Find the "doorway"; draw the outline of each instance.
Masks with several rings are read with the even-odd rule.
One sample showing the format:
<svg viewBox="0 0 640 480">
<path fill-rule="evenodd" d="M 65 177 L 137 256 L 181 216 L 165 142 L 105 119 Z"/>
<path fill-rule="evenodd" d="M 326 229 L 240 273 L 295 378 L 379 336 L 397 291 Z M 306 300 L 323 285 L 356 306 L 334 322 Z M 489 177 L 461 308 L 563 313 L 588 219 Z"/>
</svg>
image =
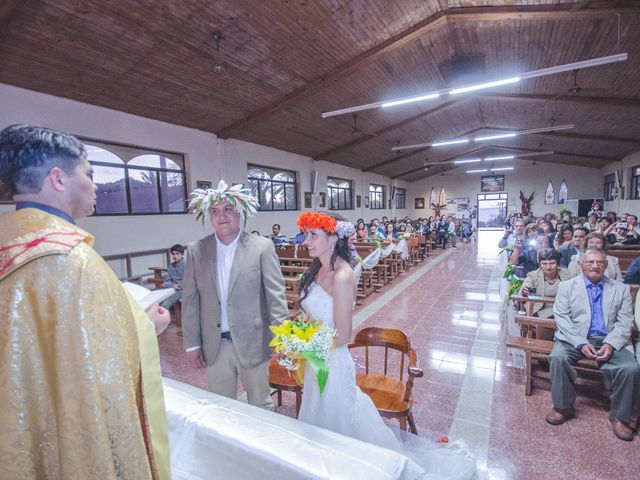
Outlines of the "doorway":
<svg viewBox="0 0 640 480">
<path fill-rule="evenodd" d="M 486 230 L 503 229 L 507 212 L 507 207 L 508 193 L 493 193 L 489 194 L 478 194 L 478 230 Z"/>
</svg>

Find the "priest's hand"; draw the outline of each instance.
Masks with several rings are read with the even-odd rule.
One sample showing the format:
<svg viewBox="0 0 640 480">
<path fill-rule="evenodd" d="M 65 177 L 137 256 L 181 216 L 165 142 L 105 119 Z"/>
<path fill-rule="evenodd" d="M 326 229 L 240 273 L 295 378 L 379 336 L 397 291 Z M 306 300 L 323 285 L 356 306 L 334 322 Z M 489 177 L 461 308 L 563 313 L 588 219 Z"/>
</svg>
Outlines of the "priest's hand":
<svg viewBox="0 0 640 480">
<path fill-rule="evenodd" d="M 206 367 L 206 363 L 205 363 L 201 348 L 191 351 L 185 353 L 188 362 L 192 367 L 197 369 Z"/>
<path fill-rule="evenodd" d="M 168 310 L 156 303 L 147 310 L 147 314 L 153 323 L 155 328 L 156 334 L 157 336 L 166 330 L 170 322 L 170 314 Z"/>
</svg>

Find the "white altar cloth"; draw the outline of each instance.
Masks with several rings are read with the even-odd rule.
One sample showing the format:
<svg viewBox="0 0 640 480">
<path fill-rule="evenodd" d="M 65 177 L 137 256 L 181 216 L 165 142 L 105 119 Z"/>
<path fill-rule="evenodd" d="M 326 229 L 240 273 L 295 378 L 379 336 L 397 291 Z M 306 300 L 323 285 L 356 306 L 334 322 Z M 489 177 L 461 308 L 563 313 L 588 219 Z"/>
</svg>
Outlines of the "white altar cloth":
<svg viewBox="0 0 640 480">
<path fill-rule="evenodd" d="M 412 461 L 398 453 L 298 421 L 292 418 L 220 396 L 174 380 L 164 378 L 164 390 L 168 421 L 173 480 L 218 479 L 232 480 L 271 479 L 293 480 L 298 479 L 408 479 L 419 478 L 419 467 Z"/>
</svg>

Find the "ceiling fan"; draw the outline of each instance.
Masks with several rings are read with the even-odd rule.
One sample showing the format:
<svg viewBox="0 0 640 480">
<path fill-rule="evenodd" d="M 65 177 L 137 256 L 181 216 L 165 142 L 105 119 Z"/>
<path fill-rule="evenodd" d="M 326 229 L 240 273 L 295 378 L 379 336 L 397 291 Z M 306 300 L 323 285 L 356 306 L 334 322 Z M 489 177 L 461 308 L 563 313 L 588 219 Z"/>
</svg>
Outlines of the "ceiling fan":
<svg viewBox="0 0 640 480">
<path fill-rule="evenodd" d="M 586 88 L 582 86 L 578 83 L 578 75 L 579 69 L 575 69 L 577 70 L 573 70 L 573 84 L 563 93 L 559 94 L 547 101 L 547 103 L 553 102 L 562 97 L 569 96 L 574 96 L 578 95 L 583 92 L 592 93 L 599 93 L 606 92 L 608 89 L 600 88 Z"/>
<path fill-rule="evenodd" d="M 357 122 L 358 118 L 358 115 L 359 114 L 355 113 L 351 115 L 353 120 L 351 127 L 352 125 L 351 135 L 355 136 L 366 135 L 374 137 L 375 137 L 379 136 L 375 133 L 366 131 L 360 129 Z M 335 119 L 339 121 L 342 123 L 346 124 L 346 122 L 344 122 L 338 118 Z"/>
</svg>

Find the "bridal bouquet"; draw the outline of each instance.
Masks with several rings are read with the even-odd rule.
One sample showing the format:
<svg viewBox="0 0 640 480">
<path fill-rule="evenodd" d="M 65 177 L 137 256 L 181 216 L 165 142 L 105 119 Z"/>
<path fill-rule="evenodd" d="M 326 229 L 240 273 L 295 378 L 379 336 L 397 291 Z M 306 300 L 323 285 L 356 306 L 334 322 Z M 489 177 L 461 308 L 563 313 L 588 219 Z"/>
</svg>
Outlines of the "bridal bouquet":
<svg viewBox="0 0 640 480">
<path fill-rule="evenodd" d="M 335 330 L 331 329 L 322 323 L 304 321 L 303 316 L 298 316 L 295 321 L 287 320 L 276 326 L 269 326 L 274 336 L 269 346 L 275 347 L 277 362 L 293 373 L 295 379 L 301 386 L 304 374 L 304 360 L 311 367 L 315 374 L 318 382 L 320 393 L 324 390 L 329 374 L 328 367 L 326 362 L 334 347 L 333 339 L 336 334 Z"/>
</svg>

